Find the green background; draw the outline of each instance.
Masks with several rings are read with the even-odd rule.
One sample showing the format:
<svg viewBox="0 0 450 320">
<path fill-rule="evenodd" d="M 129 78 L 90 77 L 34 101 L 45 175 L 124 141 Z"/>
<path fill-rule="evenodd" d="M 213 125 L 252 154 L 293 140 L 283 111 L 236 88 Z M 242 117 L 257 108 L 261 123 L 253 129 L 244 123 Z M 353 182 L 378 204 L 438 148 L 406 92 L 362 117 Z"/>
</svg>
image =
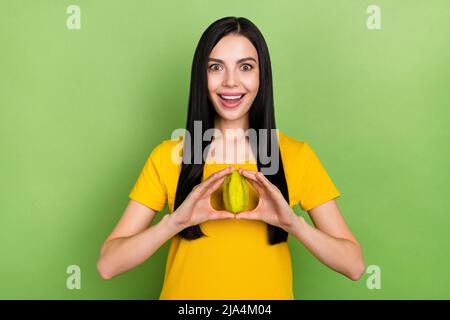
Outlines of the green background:
<svg viewBox="0 0 450 320">
<path fill-rule="evenodd" d="M 171 131 L 185 126 L 192 56 L 201 34 L 215 20 L 230 15 L 247 17 L 259 27 L 268 44 L 272 63 L 277 126 L 288 135 L 311 144 L 342 194 L 338 201 L 342 214 L 363 247 L 366 264 L 381 267 L 381 290 L 369 290 L 366 284 L 369 274 L 354 282 L 322 265 L 294 238 L 290 239 L 293 257 L 295 295 L 297 299 L 413 299 L 450 298 L 449 168 L 450 44 L 450 3 L 446 1 L 220 1 L 0 1 L 0 146 L 1 150 L 0 181 L 0 299 L 157 299 L 161 289 L 168 242 L 144 264 L 109 281 L 102 280 L 95 269 L 100 246 L 120 218 L 128 201 L 127 197 L 150 151 L 163 139 L 170 139 Z M 66 29 L 67 8 L 71 3 L 81 7 L 81 30 Z M 380 5 L 382 30 L 368 30 L 366 8 L 372 4 Z M 79 265 L 81 269 L 81 290 L 67 290 L 68 265 Z M 308 215 L 296 206 L 298 215 Z"/>
</svg>

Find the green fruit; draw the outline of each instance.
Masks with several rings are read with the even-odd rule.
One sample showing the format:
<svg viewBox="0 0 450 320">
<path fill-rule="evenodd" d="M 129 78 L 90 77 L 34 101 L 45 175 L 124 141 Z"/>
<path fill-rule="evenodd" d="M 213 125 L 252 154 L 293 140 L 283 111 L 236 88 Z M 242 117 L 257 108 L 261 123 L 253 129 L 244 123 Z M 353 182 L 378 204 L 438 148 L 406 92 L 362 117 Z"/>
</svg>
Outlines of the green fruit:
<svg viewBox="0 0 450 320">
<path fill-rule="evenodd" d="M 233 171 L 232 174 L 227 176 L 224 181 L 223 186 L 223 199 L 226 210 L 233 213 L 236 213 L 247 210 L 249 201 L 249 188 L 248 183 L 245 177 L 241 176 L 238 171 Z"/>
</svg>

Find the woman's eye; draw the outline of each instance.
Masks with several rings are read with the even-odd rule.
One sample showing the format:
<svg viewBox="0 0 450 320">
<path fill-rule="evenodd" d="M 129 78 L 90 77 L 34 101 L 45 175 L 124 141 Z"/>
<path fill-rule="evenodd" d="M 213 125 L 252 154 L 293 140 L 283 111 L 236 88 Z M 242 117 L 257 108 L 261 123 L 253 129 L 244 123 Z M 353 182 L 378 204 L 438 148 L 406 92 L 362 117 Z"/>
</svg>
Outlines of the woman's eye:
<svg viewBox="0 0 450 320">
<path fill-rule="evenodd" d="M 252 69 L 253 68 L 252 65 L 248 64 L 244 64 L 242 67 L 244 68 L 244 71 L 247 71 Z M 248 68 L 245 68 L 246 67 Z"/>
<path fill-rule="evenodd" d="M 221 66 L 218 64 L 211 64 L 209 67 L 210 70 L 213 71 L 217 71 L 221 70 Z M 243 71 L 249 71 L 253 69 L 253 66 L 249 64 L 245 64 L 241 67 Z"/>
<path fill-rule="evenodd" d="M 219 70 L 219 68 L 215 68 L 215 67 L 219 67 L 219 65 L 217 64 L 213 64 L 209 66 L 211 67 L 209 68 L 213 71 L 215 71 Z"/>
</svg>

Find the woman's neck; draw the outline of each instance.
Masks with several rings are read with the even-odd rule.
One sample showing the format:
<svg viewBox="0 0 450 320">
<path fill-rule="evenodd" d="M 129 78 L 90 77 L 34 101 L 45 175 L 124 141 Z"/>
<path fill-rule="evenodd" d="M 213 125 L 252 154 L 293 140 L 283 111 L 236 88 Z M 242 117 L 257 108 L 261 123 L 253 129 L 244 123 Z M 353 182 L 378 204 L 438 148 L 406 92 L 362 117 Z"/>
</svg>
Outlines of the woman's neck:
<svg viewBox="0 0 450 320">
<path fill-rule="evenodd" d="M 249 140 L 246 132 L 249 125 L 248 120 L 248 116 L 231 121 L 221 118 L 215 118 L 215 128 L 219 130 L 221 135 L 215 136 L 211 144 L 210 155 L 209 153 L 208 158 L 212 157 L 216 161 L 220 163 L 241 163 L 245 161 L 256 161 L 250 146 Z"/>
<path fill-rule="evenodd" d="M 245 133 L 249 127 L 248 115 L 241 118 L 233 120 L 229 120 L 216 116 L 214 123 L 214 127 L 220 131 L 222 138 L 226 141 L 231 140 L 235 140 L 237 135 L 239 136 L 240 130 L 245 138 Z"/>
</svg>

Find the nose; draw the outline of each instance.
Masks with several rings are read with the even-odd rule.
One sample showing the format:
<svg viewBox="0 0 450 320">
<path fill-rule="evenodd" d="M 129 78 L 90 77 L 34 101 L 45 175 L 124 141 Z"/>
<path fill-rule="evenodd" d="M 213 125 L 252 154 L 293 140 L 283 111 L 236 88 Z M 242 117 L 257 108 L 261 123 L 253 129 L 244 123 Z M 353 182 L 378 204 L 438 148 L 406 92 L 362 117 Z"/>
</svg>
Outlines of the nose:
<svg viewBox="0 0 450 320">
<path fill-rule="evenodd" d="M 239 81 L 238 76 L 235 72 L 231 70 L 227 70 L 225 73 L 225 75 L 223 81 L 223 85 L 226 86 L 231 87 L 235 86 L 238 82 Z"/>
</svg>

